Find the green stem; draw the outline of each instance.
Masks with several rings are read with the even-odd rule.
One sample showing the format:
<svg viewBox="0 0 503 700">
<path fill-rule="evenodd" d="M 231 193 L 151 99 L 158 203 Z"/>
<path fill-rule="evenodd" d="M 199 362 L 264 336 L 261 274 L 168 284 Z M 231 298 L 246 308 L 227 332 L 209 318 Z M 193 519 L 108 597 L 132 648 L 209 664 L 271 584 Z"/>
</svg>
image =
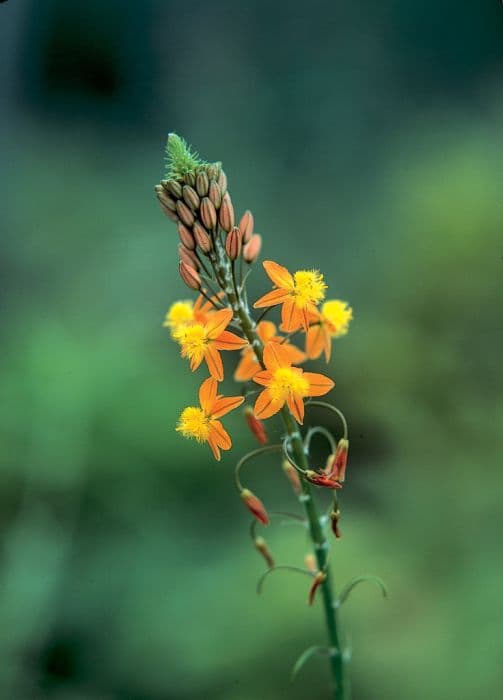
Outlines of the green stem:
<svg viewBox="0 0 503 700">
<path fill-rule="evenodd" d="M 328 555 L 329 545 L 324 533 L 312 494 L 311 485 L 300 475 L 302 489 L 299 499 L 305 510 L 308 520 L 310 537 L 313 543 L 319 570 L 325 571 L 328 577 L 321 585 L 323 604 L 330 650 L 329 659 L 333 685 L 332 700 L 348 700 L 348 684 L 347 673 L 338 626 L 338 611 L 335 605 L 334 587 L 328 564 Z M 263 345 L 256 331 L 256 324 L 251 316 L 247 305 L 239 292 L 239 288 L 233 282 L 230 266 L 221 247 L 217 245 L 217 258 L 216 265 L 219 275 L 225 282 L 224 290 L 231 306 L 238 319 L 243 333 L 253 349 L 260 364 L 264 367 L 263 358 Z M 293 454 L 298 465 L 305 470 L 309 468 L 303 441 L 297 423 L 286 404 L 280 412 Z"/>
</svg>

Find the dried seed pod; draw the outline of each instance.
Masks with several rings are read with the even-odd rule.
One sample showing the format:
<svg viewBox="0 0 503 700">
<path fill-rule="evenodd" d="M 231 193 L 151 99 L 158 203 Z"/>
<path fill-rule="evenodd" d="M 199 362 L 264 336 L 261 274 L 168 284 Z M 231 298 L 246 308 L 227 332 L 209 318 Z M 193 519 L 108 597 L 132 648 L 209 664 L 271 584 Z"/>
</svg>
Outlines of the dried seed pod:
<svg viewBox="0 0 503 700">
<path fill-rule="evenodd" d="M 176 203 L 174 199 L 168 195 L 162 185 L 156 185 L 155 190 L 157 197 L 161 204 L 161 205 L 165 207 L 171 211 L 176 213 Z"/>
<path fill-rule="evenodd" d="M 222 199 L 222 193 L 219 186 L 215 180 L 211 180 L 209 184 L 209 190 L 208 195 L 211 201 L 217 210 L 220 207 Z"/>
<path fill-rule="evenodd" d="M 196 220 L 193 227 L 193 231 L 195 240 L 197 244 L 204 253 L 208 253 L 212 247 L 212 241 L 206 229 L 200 222 Z"/>
<path fill-rule="evenodd" d="M 227 191 L 227 177 L 224 171 L 222 170 L 221 169 L 217 179 L 218 184 L 222 193 L 222 195 L 226 193 Z"/>
<path fill-rule="evenodd" d="M 241 255 L 242 241 L 242 233 L 238 227 L 234 226 L 230 231 L 226 239 L 225 244 L 225 248 L 227 255 L 231 261 L 235 260 Z"/>
<path fill-rule="evenodd" d="M 265 525 L 269 524 L 269 517 L 263 504 L 259 498 L 248 489 L 243 489 L 241 492 L 241 497 L 246 506 L 258 521 Z"/>
<path fill-rule="evenodd" d="M 208 176 L 206 172 L 202 171 L 197 175 L 196 180 L 196 189 L 199 196 L 202 197 L 206 196 L 208 194 L 209 186 L 209 180 Z"/>
<path fill-rule="evenodd" d="M 187 286 L 192 289 L 197 290 L 201 289 L 201 280 L 198 272 L 181 260 L 179 263 L 179 273 L 182 279 Z"/>
<path fill-rule="evenodd" d="M 196 178 L 196 174 L 192 171 L 187 171 L 185 174 L 184 179 L 185 183 L 193 187 L 195 186 Z"/>
<path fill-rule="evenodd" d="M 257 259 L 260 253 L 262 243 L 262 239 L 260 234 L 253 234 L 253 235 L 249 242 L 244 246 L 243 251 L 243 257 L 246 262 L 250 264 L 254 263 Z"/>
<path fill-rule="evenodd" d="M 166 187 L 168 190 L 176 199 L 180 199 L 182 196 L 182 185 L 176 180 L 172 179 L 167 182 Z"/>
<path fill-rule="evenodd" d="M 211 201 L 208 197 L 204 197 L 201 201 L 200 210 L 200 216 L 203 223 L 207 230 L 211 231 L 215 229 L 217 224 L 217 215 L 215 207 Z"/>
<path fill-rule="evenodd" d="M 240 221 L 239 227 L 242 233 L 243 237 L 243 245 L 249 242 L 253 234 L 254 223 L 254 219 L 252 214 L 248 209 L 243 215 Z"/>
<path fill-rule="evenodd" d="M 195 212 L 199 207 L 200 200 L 198 195 L 195 189 L 189 185 L 185 185 L 182 190 L 183 198 L 188 206 Z"/>
<path fill-rule="evenodd" d="M 228 192 L 226 192 L 223 197 L 220 207 L 219 214 L 219 221 L 221 226 L 223 230 L 229 232 L 234 225 L 234 210 L 233 206 L 232 201 Z"/>
<path fill-rule="evenodd" d="M 191 227 L 194 222 L 194 214 L 186 204 L 181 200 L 176 201 L 176 209 L 179 217 L 182 222 L 187 226 Z"/>
<path fill-rule="evenodd" d="M 194 250 L 196 243 L 195 245 L 194 237 L 191 231 L 183 224 L 180 221 L 178 224 L 178 231 L 180 240 L 184 247 L 190 250 Z"/>
<path fill-rule="evenodd" d="M 186 248 L 181 244 L 180 244 L 178 248 L 179 256 L 186 264 L 190 266 L 196 270 L 199 270 L 199 265 L 200 267 L 199 261 L 194 251 Z"/>
</svg>

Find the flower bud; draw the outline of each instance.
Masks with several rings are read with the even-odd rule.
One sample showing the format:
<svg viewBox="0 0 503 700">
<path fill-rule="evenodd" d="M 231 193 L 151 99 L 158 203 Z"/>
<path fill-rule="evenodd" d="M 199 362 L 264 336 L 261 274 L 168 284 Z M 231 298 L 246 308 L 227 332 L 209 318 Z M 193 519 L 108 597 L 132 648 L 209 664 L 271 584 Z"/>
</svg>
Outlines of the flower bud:
<svg viewBox="0 0 503 700">
<path fill-rule="evenodd" d="M 347 463 L 349 442 L 346 438 L 341 438 L 338 443 L 334 459 L 334 465 L 335 477 L 339 482 L 343 483 L 345 480 L 345 474 Z"/>
<path fill-rule="evenodd" d="M 212 164 L 214 165 L 210 165 L 207 169 L 208 178 L 211 180 L 217 180 L 221 169 L 219 165 L 217 164 Z"/>
<path fill-rule="evenodd" d="M 254 223 L 254 219 L 252 214 L 248 209 L 243 215 L 240 221 L 239 227 L 242 233 L 243 239 L 243 243 L 245 244 L 249 242 L 253 234 Z"/>
<path fill-rule="evenodd" d="M 341 484 L 337 481 L 332 479 L 324 473 L 319 473 L 312 470 L 306 470 L 305 475 L 306 479 L 311 483 L 320 486 L 332 489 L 338 489 L 342 488 Z"/>
<path fill-rule="evenodd" d="M 192 171 L 187 171 L 184 176 L 184 179 L 185 183 L 186 183 L 192 187 L 196 186 L 195 185 L 196 180 L 196 176 L 194 172 Z"/>
<path fill-rule="evenodd" d="M 180 259 L 184 261 L 188 265 L 194 269 L 198 271 L 200 265 L 197 256 L 194 251 L 186 248 L 181 243 L 178 248 L 179 255 Z"/>
<path fill-rule="evenodd" d="M 207 230 L 211 231 L 216 228 L 217 220 L 217 215 L 215 207 L 211 200 L 207 197 L 205 197 L 201 200 L 200 211 L 200 216 L 203 223 Z"/>
<path fill-rule="evenodd" d="M 268 437 L 263 422 L 257 418 L 255 416 L 251 407 L 247 406 L 244 410 L 244 414 L 249 428 L 252 433 L 260 444 L 265 445 L 268 441 Z"/>
<path fill-rule="evenodd" d="M 212 246 L 212 242 L 210 237 L 207 231 L 204 227 L 200 222 L 196 220 L 193 227 L 193 231 L 195 240 L 202 251 L 202 252 L 207 253 L 211 250 Z"/>
<path fill-rule="evenodd" d="M 313 553 L 307 553 L 305 556 L 304 560 L 306 568 L 311 572 L 314 573 L 317 571 L 317 564 L 316 559 Z"/>
<path fill-rule="evenodd" d="M 195 247 L 195 243 L 193 235 L 191 231 L 183 224 L 180 221 L 178 224 L 178 231 L 180 240 L 184 247 L 192 251 Z"/>
<path fill-rule="evenodd" d="M 199 207 L 200 200 L 198 194 L 194 188 L 186 184 L 183 188 L 183 198 L 188 206 L 193 210 L 191 211 L 196 211 Z"/>
<path fill-rule="evenodd" d="M 179 273 L 182 279 L 186 285 L 190 288 L 194 290 L 199 290 L 201 286 L 201 280 L 199 275 L 197 271 L 188 265 L 182 260 L 179 263 Z"/>
<path fill-rule="evenodd" d="M 182 185 L 176 180 L 173 179 L 166 182 L 166 187 L 168 190 L 176 199 L 180 199 L 182 196 Z"/>
<path fill-rule="evenodd" d="M 246 262 L 250 264 L 254 263 L 257 259 L 260 253 L 262 242 L 260 234 L 254 233 L 249 242 L 244 246 L 243 251 L 243 257 Z"/>
<path fill-rule="evenodd" d="M 224 171 L 220 170 L 217 180 L 219 186 L 222 194 L 223 196 L 227 191 L 227 177 Z"/>
<path fill-rule="evenodd" d="M 202 197 L 206 196 L 208 193 L 209 185 L 209 181 L 208 176 L 206 172 L 202 171 L 197 175 L 196 180 L 196 189 L 199 196 Z"/>
<path fill-rule="evenodd" d="M 191 227 L 194 222 L 194 214 L 185 203 L 181 200 L 177 200 L 176 205 L 176 209 L 179 217 L 182 222 L 187 226 Z"/>
<path fill-rule="evenodd" d="M 176 213 L 176 204 L 175 200 L 171 197 L 167 193 L 162 185 L 156 185 L 155 190 L 157 197 L 162 206 L 165 207 L 171 211 Z"/>
<path fill-rule="evenodd" d="M 260 536 L 254 539 L 254 543 L 255 547 L 264 558 L 269 568 L 274 567 L 275 563 L 272 555 L 270 551 L 264 538 Z"/>
<path fill-rule="evenodd" d="M 341 511 L 337 510 L 336 511 L 332 511 L 330 516 L 331 520 L 331 525 L 332 531 L 336 538 L 340 538 L 341 537 L 341 533 L 339 529 L 338 524 L 340 517 L 340 512 Z"/>
<path fill-rule="evenodd" d="M 209 189 L 208 196 L 211 201 L 216 209 L 219 209 L 222 201 L 222 193 L 218 184 L 212 179 L 209 185 Z"/>
<path fill-rule="evenodd" d="M 233 206 L 232 201 L 228 192 L 226 192 L 223 197 L 220 207 L 219 214 L 219 221 L 222 228 L 228 233 L 234 225 L 234 210 Z"/>
<path fill-rule="evenodd" d="M 318 571 L 314 577 L 313 582 L 310 588 L 309 593 L 309 605 L 313 604 L 316 592 L 321 584 L 326 580 L 327 576 L 325 572 Z"/>
<path fill-rule="evenodd" d="M 269 517 L 265 508 L 261 500 L 248 489 L 243 489 L 241 492 L 241 497 L 246 506 L 258 521 L 264 525 L 268 525 L 269 521 Z"/>
<path fill-rule="evenodd" d="M 287 460 L 284 460 L 282 464 L 283 471 L 289 480 L 295 493 L 298 495 L 301 493 L 301 484 L 299 476 L 297 471 L 293 465 Z"/>
<path fill-rule="evenodd" d="M 227 255 L 231 261 L 235 260 L 241 255 L 242 243 L 242 233 L 238 227 L 234 226 L 229 233 L 226 239 L 225 244 L 225 248 Z"/>
</svg>

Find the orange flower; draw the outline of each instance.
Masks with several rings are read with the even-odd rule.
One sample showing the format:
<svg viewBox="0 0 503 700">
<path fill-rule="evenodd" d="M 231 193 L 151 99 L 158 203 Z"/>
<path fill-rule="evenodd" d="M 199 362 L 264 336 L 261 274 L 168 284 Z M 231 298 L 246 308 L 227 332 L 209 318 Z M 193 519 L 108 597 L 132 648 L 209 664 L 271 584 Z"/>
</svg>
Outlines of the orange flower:
<svg viewBox="0 0 503 700">
<path fill-rule="evenodd" d="M 263 358 L 266 370 L 254 374 L 253 381 L 265 387 L 256 400 L 254 411 L 255 416 L 260 419 L 268 418 L 281 410 L 286 403 L 297 421 L 302 424 L 304 415 L 304 398 L 324 395 L 334 386 L 334 382 L 329 378 L 317 373 L 305 372 L 300 368 L 292 367 L 288 354 L 280 343 L 270 342 L 265 346 Z"/>
<path fill-rule="evenodd" d="M 299 270 L 292 275 L 286 268 L 272 261 L 264 261 L 263 265 L 266 272 L 276 287 L 255 302 L 254 308 L 262 308 L 281 304 L 282 331 L 293 332 L 302 326 L 307 332 L 311 315 L 316 312 L 316 306 L 324 299 L 326 286 L 323 280 L 323 275 L 315 270 Z"/>
<path fill-rule="evenodd" d="M 164 321 L 163 326 L 171 329 L 172 335 L 178 327 L 194 323 L 205 323 L 211 313 L 214 313 L 215 309 L 212 302 L 216 303 L 218 299 L 222 296 L 222 293 L 212 297 L 212 301 L 206 299 L 203 295 L 199 295 L 195 302 L 189 300 L 177 301 L 172 304 L 167 313 Z"/>
<path fill-rule="evenodd" d="M 235 334 L 225 330 L 232 319 L 234 313 L 229 309 L 222 309 L 208 316 L 207 321 L 180 326 L 173 331 L 173 338 L 180 344 L 182 357 L 187 357 L 190 361 L 191 370 L 195 371 L 200 365 L 204 359 L 212 376 L 219 381 L 223 380 L 224 373 L 220 350 L 239 350 L 248 342 Z"/>
<path fill-rule="evenodd" d="M 338 300 L 331 300 L 324 303 L 320 311 L 316 311 L 315 315 L 310 319 L 313 324 L 308 329 L 306 337 L 306 353 L 310 359 L 316 359 L 324 352 L 327 363 L 330 359 L 332 338 L 336 338 L 345 335 L 348 331 L 349 323 L 353 317 L 351 308 L 345 302 Z"/>
<path fill-rule="evenodd" d="M 216 459 L 220 461 L 220 449 L 229 450 L 232 445 L 230 437 L 218 419 L 243 403 L 245 397 L 225 397 L 217 394 L 218 383 L 213 377 L 209 377 L 202 383 L 199 392 L 200 407 L 186 407 L 182 412 L 176 430 L 186 437 L 193 438 L 200 442 L 208 442 Z"/>
<path fill-rule="evenodd" d="M 269 321 L 260 321 L 257 326 L 257 332 L 259 337 L 264 345 L 270 341 L 281 343 L 283 348 L 289 353 L 290 360 L 292 364 L 298 364 L 306 359 L 306 354 L 290 343 L 284 342 L 281 336 L 276 335 L 276 325 Z M 261 366 L 252 347 L 249 345 L 243 349 L 241 359 L 235 371 L 234 378 L 237 381 L 247 381 L 251 379 L 256 372 L 260 371 Z"/>
</svg>

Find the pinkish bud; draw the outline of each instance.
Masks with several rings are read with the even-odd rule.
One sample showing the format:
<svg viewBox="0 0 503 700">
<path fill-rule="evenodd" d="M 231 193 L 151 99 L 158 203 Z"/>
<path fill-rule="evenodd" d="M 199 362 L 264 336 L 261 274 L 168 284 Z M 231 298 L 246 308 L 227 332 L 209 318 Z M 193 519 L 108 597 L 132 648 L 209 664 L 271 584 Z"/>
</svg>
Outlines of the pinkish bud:
<svg viewBox="0 0 503 700">
<path fill-rule="evenodd" d="M 230 231 L 227 236 L 225 244 L 225 248 L 227 255 L 231 261 L 235 260 L 240 256 L 242 247 L 242 233 L 238 227 L 234 226 Z"/>
<path fill-rule="evenodd" d="M 220 207 L 219 214 L 219 221 L 221 226 L 224 231 L 229 232 L 234 225 L 234 210 L 233 206 L 232 201 L 228 192 L 226 192 L 223 197 Z"/>
<path fill-rule="evenodd" d="M 241 497 L 246 506 L 258 521 L 264 525 L 269 524 L 269 517 L 263 504 L 259 498 L 248 489 L 243 489 L 241 492 Z"/>
<path fill-rule="evenodd" d="M 275 563 L 272 555 L 270 551 L 264 538 L 260 536 L 254 540 L 255 547 L 264 558 L 269 568 L 274 567 Z"/>
<path fill-rule="evenodd" d="M 260 234 L 253 234 L 249 242 L 244 246 L 243 253 L 243 257 L 246 262 L 250 264 L 254 263 L 257 259 L 260 253 L 262 242 Z"/>
<path fill-rule="evenodd" d="M 181 200 L 176 201 L 176 207 L 177 213 L 180 219 L 186 226 L 191 227 L 194 222 L 194 215 L 190 208 Z"/>
<path fill-rule="evenodd" d="M 180 221 L 178 224 L 178 231 L 180 240 L 183 245 L 186 249 L 193 250 L 195 247 L 195 243 L 194 238 L 191 231 L 183 224 Z"/>
<path fill-rule="evenodd" d="M 200 266 L 199 261 L 194 251 L 186 248 L 181 244 L 179 244 L 178 249 L 179 256 L 181 260 L 182 260 L 188 265 L 194 269 L 198 271 Z"/>
<path fill-rule="evenodd" d="M 215 207 L 211 200 L 207 197 L 205 197 L 201 200 L 200 211 L 200 216 L 203 223 L 207 230 L 211 231 L 216 228 L 217 220 L 217 215 Z"/>
<path fill-rule="evenodd" d="M 201 286 L 201 280 L 199 275 L 197 271 L 182 260 L 179 263 L 179 273 L 182 279 L 186 285 L 190 288 L 195 290 L 199 290 Z"/>
<path fill-rule="evenodd" d="M 222 193 L 220 188 L 218 184 L 214 180 L 210 180 L 208 196 L 211 201 L 216 209 L 219 209 L 222 201 Z"/>
<path fill-rule="evenodd" d="M 217 181 L 221 191 L 222 195 L 226 193 L 227 189 L 227 177 L 224 171 L 222 170 L 221 169 L 218 175 Z"/>
<path fill-rule="evenodd" d="M 342 488 L 341 484 L 337 481 L 332 479 L 323 473 L 316 472 L 312 470 L 306 470 L 304 475 L 309 482 L 314 484 L 320 486 L 332 489 L 338 489 Z"/>
<path fill-rule="evenodd" d="M 194 188 L 189 185 L 185 185 L 182 190 L 183 194 L 183 198 L 185 202 L 193 211 L 197 211 L 199 207 L 200 199 L 197 193 Z"/>
<path fill-rule="evenodd" d="M 287 460 L 284 460 L 282 464 L 283 469 L 292 486 L 294 491 L 298 496 L 301 492 L 301 484 L 297 469 Z"/>
<path fill-rule="evenodd" d="M 345 474 L 347 463 L 349 441 L 342 437 L 338 442 L 335 454 L 329 456 L 325 470 L 325 474 L 331 479 L 335 479 L 341 483 L 343 483 L 345 479 Z"/>
<path fill-rule="evenodd" d="M 245 244 L 249 242 L 253 234 L 254 222 L 253 215 L 248 209 L 243 215 L 240 221 L 239 228 L 241 230 L 243 238 L 243 243 Z"/>
<path fill-rule="evenodd" d="M 203 171 L 197 175 L 196 180 L 196 189 L 199 196 L 202 197 L 206 196 L 208 193 L 209 185 L 209 181 L 207 173 Z"/>
<path fill-rule="evenodd" d="M 310 588 L 309 593 L 309 605 L 313 604 L 316 593 L 320 585 L 325 581 L 327 577 L 326 573 L 322 572 L 323 571 L 318 571 L 314 577 L 313 582 Z"/>
<path fill-rule="evenodd" d="M 176 213 L 176 203 L 174 199 L 167 193 L 162 185 L 156 185 L 155 190 L 157 197 L 163 207 L 165 207 L 171 211 Z"/>
<path fill-rule="evenodd" d="M 249 428 L 252 433 L 260 444 L 264 445 L 268 443 L 268 438 L 263 422 L 257 418 L 255 416 L 250 406 L 244 408 L 244 414 Z"/>
<path fill-rule="evenodd" d="M 206 229 L 196 220 L 193 227 L 193 231 L 195 240 L 200 248 L 204 253 L 208 253 L 212 247 L 212 242 L 210 237 Z"/>
</svg>

